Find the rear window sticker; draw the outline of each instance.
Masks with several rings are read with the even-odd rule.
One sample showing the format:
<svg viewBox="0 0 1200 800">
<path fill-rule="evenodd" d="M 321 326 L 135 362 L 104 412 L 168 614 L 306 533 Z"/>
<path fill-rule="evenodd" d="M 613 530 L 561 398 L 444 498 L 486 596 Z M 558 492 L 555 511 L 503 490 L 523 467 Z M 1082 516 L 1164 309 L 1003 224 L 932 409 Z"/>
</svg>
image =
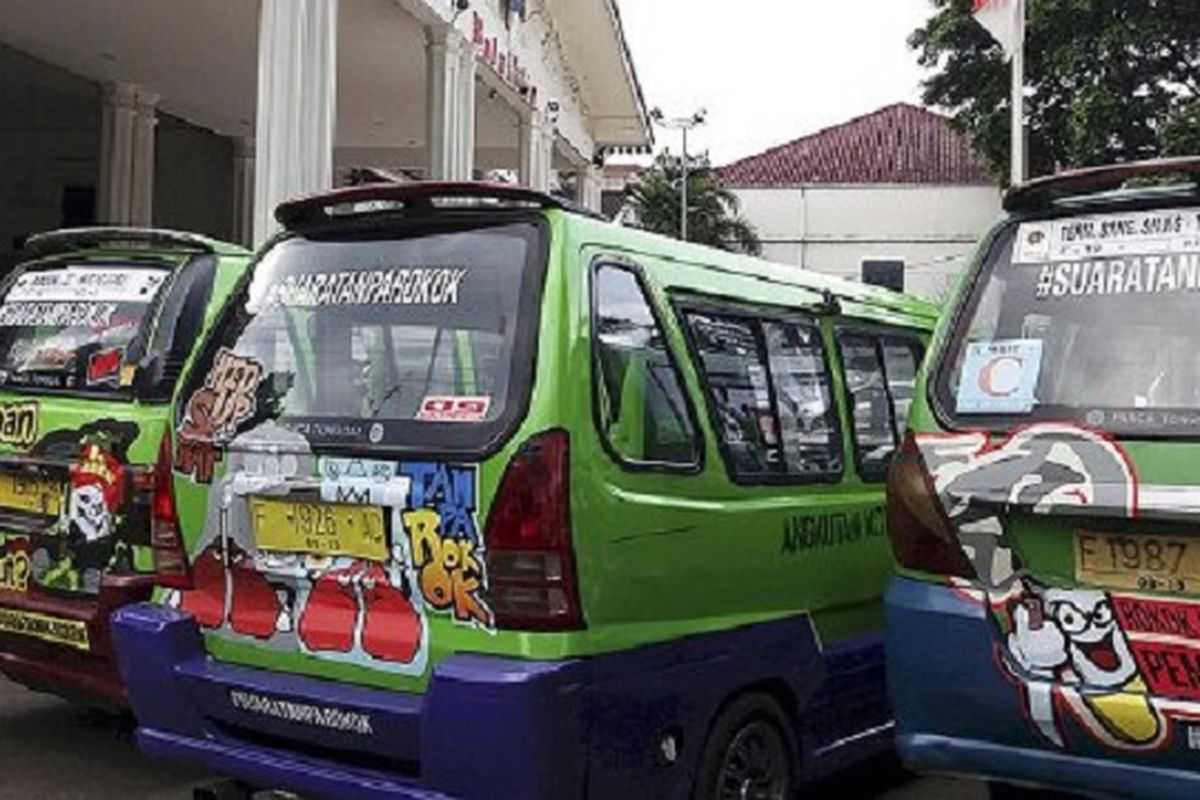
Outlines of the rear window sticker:
<svg viewBox="0 0 1200 800">
<path fill-rule="evenodd" d="M 98 351 L 89 356 L 86 377 L 88 385 L 101 384 L 113 384 L 118 383 L 121 376 L 125 350 L 119 346 Z"/>
<path fill-rule="evenodd" d="M 1200 208 L 1186 208 L 1072 217 L 1055 220 L 1024 223 L 1019 228 L 1013 259 L 1014 263 L 1043 263 L 1047 261 L 1073 261 L 1085 259 L 1174 254 L 1200 249 Z"/>
<path fill-rule="evenodd" d="M 118 308 L 118 304 L 110 302 L 14 302 L 6 301 L 0 308 L 0 327 L 17 327 L 40 326 L 104 328 L 109 326 Z"/>
<path fill-rule="evenodd" d="M 6 296 L 6 302 L 53 301 L 81 301 L 150 302 L 168 276 L 168 271 L 139 268 L 101 268 L 72 266 L 67 268 L 25 273 L 19 277 Z"/>
<path fill-rule="evenodd" d="M 219 446 L 230 440 L 237 432 L 238 427 L 252 418 L 257 413 L 257 391 L 266 373 L 262 363 L 251 357 L 240 356 L 223 346 L 218 352 L 201 388 L 195 391 L 188 400 L 178 431 L 179 437 L 176 449 L 175 470 L 192 475 L 198 483 L 211 483 Z"/>
<path fill-rule="evenodd" d="M 431 422 L 470 423 L 485 421 L 490 405 L 490 397 L 482 396 L 429 396 L 423 400 L 417 415 L 418 421 Z"/>
<path fill-rule="evenodd" d="M 991 342 L 968 343 L 960 378 L 956 400 L 956 412 L 962 414 L 1026 414 L 1032 411 L 1036 403 L 1034 394 L 1041 371 L 1043 343 L 1041 339 L 1016 339 Z"/>
<path fill-rule="evenodd" d="M 460 285 L 467 274 L 467 269 L 443 267 L 418 267 L 389 269 L 355 269 L 332 272 L 291 274 L 267 288 L 262 307 L 311 307 L 345 305 L 458 305 Z"/>
<path fill-rule="evenodd" d="M 1053 298 L 1142 294 L 1168 294 L 1178 292 L 1194 292 L 1200 289 L 1200 253 L 1179 253 L 1162 255 L 1140 255 L 1121 258 L 1070 261 L 1041 265 L 1034 296 L 1039 300 Z"/>
</svg>

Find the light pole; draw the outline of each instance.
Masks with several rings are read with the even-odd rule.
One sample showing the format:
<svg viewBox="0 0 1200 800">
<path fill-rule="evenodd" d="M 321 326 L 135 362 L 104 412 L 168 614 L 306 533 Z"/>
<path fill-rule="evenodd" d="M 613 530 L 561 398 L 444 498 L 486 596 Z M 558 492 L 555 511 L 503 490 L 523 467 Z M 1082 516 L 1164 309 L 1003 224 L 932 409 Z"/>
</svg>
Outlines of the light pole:
<svg viewBox="0 0 1200 800">
<path fill-rule="evenodd" d="M 682 131 L 682 162 L 681 205 L 681 240 L 688 241 L 688 178 L 689 172 L 688 149 L 688 135 L 690 130 L 704 124 L 707 116 L 707 110 L 702 108 L 688 117 L 666 118 L 660 108 L 653 108 L 650 113 L 651 120 L 656 124 L 667 129 L 678 130 Z"/>
</svg>

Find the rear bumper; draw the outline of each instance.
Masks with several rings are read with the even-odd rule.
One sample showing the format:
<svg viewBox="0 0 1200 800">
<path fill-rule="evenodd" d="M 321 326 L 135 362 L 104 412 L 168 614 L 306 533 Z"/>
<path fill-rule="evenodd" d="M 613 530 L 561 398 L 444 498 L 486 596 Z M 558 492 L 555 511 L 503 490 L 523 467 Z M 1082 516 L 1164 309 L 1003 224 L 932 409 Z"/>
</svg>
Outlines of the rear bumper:
<svg viewBox="0 0 1200 800">
<path fill-rule="evenodd" d="M 14 618 L 31 617 L 46 622 L 60 622 L 86 631 L 86 648 L 61 643 L 50 638 L 7 631 L 0 633 L 0 673 L 30 688 L 118 712 L 128 710 L 128 703 L 113 651 L 109 618 L 114 608 L 148 599 L 151 592 L 150 579 L 139 578 L 104 586 L 98 598 L 79 599 L 4 593 L 0 598 L 0 610 Z"/>
<path fill-rule="evenodd" d="M 1039 732 L 1027 703 L 1031 684 L 1011 674 L 1003 665 L 984 603 L 947 586 L 900 578 L 894 579 L 886 598 L 888 685 L 897 723 L 897 748 L 906 765 L 917 771 L 970 775 L 1108 796 L 1162 800 L 1200 796 L 1200 754 L 1187 749 L 1188 732 L 1181 729 L 1191 722 L 1166 718 L 1164 724 L 1176 726 L 1160 747 L 1122 750 L 1101 743 L 1068 714 L 1061 697 L 1054 697 L 1053 713 L 1063 734 L 1063 746 L 1056 745 Z"/>
<path fill-rule="evenodd" d="M 356 797 L 390 799 L 474 798 L 535 800 L 580 797 L 688 797 L 693 769 L 712 715 L 729 692 L 779 675 L 783 663 L 805 679 L 789 687 L 803 703 L 822 679 L 820 656 L 808 620 L 798 618 L 604 656 L 560 661 L 536 661 L 458 654 L 435 666 L 425 695 L 386 691 L 223 663 L 208 658 L 195 620 L 175 610 L 143 603 L 121 610 L 113 619 L 114 640 L 138 725 L 138 742 L 148 753 L 234 776 L 256 787 L 288 790 L 313 798 Z M 660 745 L 667 732 L 683 743 L 676 758 L 667 760 Z"/>
</svg>

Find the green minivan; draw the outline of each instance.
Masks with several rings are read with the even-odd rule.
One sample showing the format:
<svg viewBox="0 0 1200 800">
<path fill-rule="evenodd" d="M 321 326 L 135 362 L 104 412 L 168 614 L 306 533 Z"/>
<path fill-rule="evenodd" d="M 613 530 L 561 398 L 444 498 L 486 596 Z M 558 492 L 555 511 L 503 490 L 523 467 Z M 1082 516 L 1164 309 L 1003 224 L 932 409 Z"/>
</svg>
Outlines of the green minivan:
<svg viewBox="0 0 1200 800">
<path fill-rule="evenodd" d="M 1125 798 L 1195 798 L 1200 789 L 1200 331 L 1194 305 L 1200 297 L 1200 157 L 1096 168 L 1039 179 L 1008 192 L 1005 217 L 986 235 L 941 325 L 921 377 L 908 433 L 889 482 L 889 529 L 900 573 L 887 594 L 888 665 L 901 754 L 911 767 Z"/>
<path fill-rule="evenodd" d="M 19 263 L 0 285 L 0 672 L 26 685 L 110 708 L 124 708 L 125 696 L 113 658 L 108 623 L 111 613 L 122 605 L 149 599 L 154 583 L 186 568 L 182 551 L 157 548 L 150 537 L 156 466 L 169 477 L 169 402 L 186 358 L 249 263 L 250 254 L 241 248 L 191 234 L 160 230 L 90 228 L 57 231 L 33 236 L 21 251 Z"/>
<path fill-rule="evenodd" d="M 153 521 L 155 542 L 181 542 L 190 556 L 190 586 L 118 613 L 113 627 L 144 750 L 234 776 L 251 787 L 288 789 L 308 796 L 381 798 L 786 797 L 796 785 L 885 748 L 892 738 L 882 659 L 882 593 L 891 568 L 884 528 L 883 479 L 901 435 L 935 308 L 912 298 L 611 225 L 542 194 L 510 186 L 420 183 L 356 188 L 285 204 L 277 212 L 285 232 L 266 248 L 191 362 L 177 398 L 173 440 L 174 495 Z"/>
</svg>

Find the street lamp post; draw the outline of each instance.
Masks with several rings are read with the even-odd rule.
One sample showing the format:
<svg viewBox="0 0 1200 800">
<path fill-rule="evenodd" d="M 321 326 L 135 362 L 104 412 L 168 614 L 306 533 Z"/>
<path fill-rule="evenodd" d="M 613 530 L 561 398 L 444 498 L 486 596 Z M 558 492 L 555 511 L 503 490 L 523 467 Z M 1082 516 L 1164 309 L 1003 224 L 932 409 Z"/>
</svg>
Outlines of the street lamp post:
<svg viewBox="0 0 1200 800">
<path fill-rule="evenodd" d="M 667 129 L 680 130 L 682 134 L 682 153 L 681 218 L 680 229 L 682 241 L 688 241 L 688 180 L 689 172 L 688 149 L 688 135 L 691 130 L 705 123 L 708 112 L 703 108 L 688 117 L 667 118 L 659 108 L 655 108 L 650 113 L 651 120 L 658 125 Z"/>
</svg>

